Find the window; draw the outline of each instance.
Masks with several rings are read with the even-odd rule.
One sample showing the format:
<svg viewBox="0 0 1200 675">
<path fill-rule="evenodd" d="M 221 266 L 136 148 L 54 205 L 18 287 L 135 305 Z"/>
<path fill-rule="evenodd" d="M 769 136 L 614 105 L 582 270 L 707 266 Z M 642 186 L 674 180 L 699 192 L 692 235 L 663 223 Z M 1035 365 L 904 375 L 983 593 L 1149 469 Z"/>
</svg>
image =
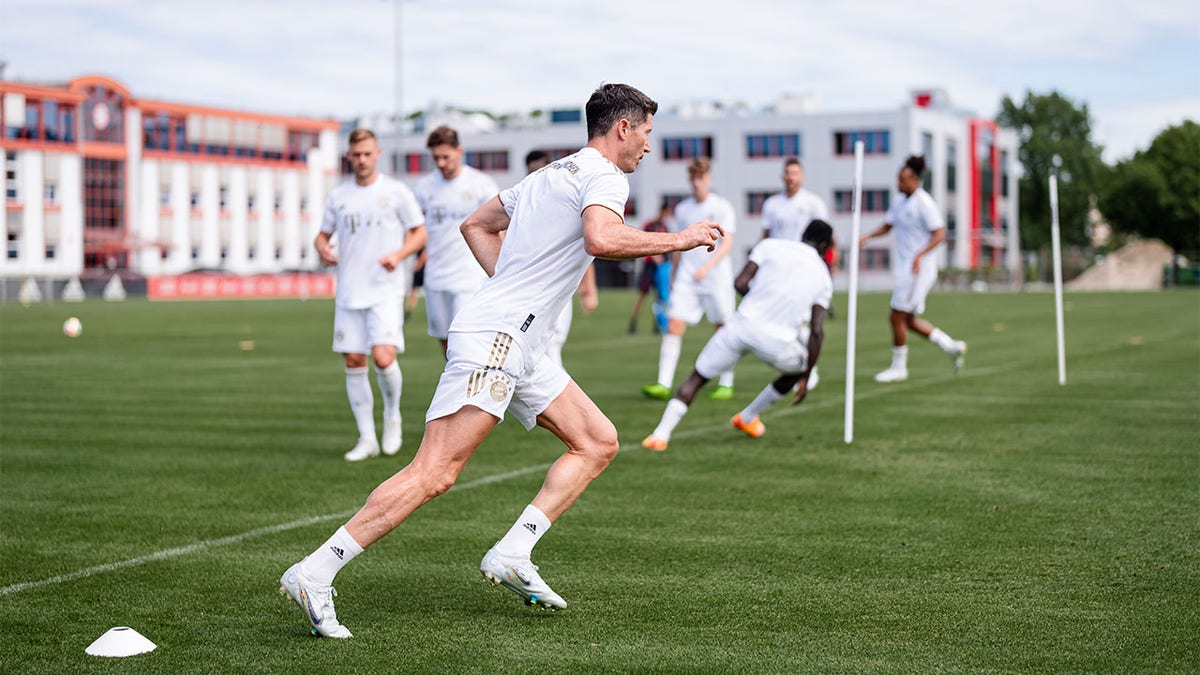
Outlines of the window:
<svg viewBox="0 0 1200 675">
<path fill-rule="evenodd" d="M 247 211 L 252 213 L 255 209 L 256 202 L 255 195 L 251 194 L 247 196 Z"/>
<path fill-rule="evenodd" d="M 1001 184 L 1001 196 L 1007 198 L 1009 195 L 1009 175 L 1008 171 L 1009 161 L 1009 152 L 1002 150 L 1000 156 Z"/>
<path fill-rule="evenodd" d="M 886 212 L 890 206 L 890 189 L 864 189 L 861 196 L 862 202 L 862 213 L 879 213 Z M 851 189 L 840 189 L 834 191 L 834 210 L 838 213 L 850 213 L 853 209 L 853 193 Z"/>
<path fill-rule="evenodd" d="M 711 135 L 703 137 L 690 137 L 664 138 L 662 142 L 662 152 L 664 160 L 687 160 L 699 157 L 708 158 L 713 158 L 713 143 Z"/>
<path fill-rule="evenodd" d="M 432 170 L 434 166 L 432 159 L 427 153 L 421 152 L 410 152 L 405 155 L 405 173 L 410 174 L 421 174 L 426 173 Z"/>
<path fill-rule="evenodd" d="M 582 111 L 577 108 L 575 109 L 562 109 L 552 110 L 550 114 L 550 120 L 552 124 L 577 123 L 583 122 Z"/>
<path fill-rule="evenodd" d="M 921 132 L 921 153 L 925 158 L 927 162 L 927 169 L 922 179 L 922 188 L 928 191 L 932 191 L 933 181 L 933 170 L 928 167 L 932 167 L 933 140 L 933 134 L 928 132 Z"/>
<path fill-rule="evenodd" d="M 509 155 L 507 150 L 496 150 L 494 151 L 467 151 L 465 159 L 466 164 L 481 171 L 508 171 L 509 167 Z"/>
<path fill-rule="evenodd" d="M 661 199 L 661 208 L 673 210 L 683 200 L 690 196 L 690 193 L 679 193 L 675 194 L 664 194 Z"/>
<path fill-rule="evenodd" d="M 946 187 L 949 192 L 956 192 L 957 166 L 957 149 L 956 142 L 952 140 L 948 140 L 946 144 L 947 170 Z"/>
<path fill-rule="evenodd" d="M 161 207 L 169 207 L 170 203 L 171 191 L 169 186 L 160 186 L 159 195 L 160 197 L 159 201 Z"/>
<path fill-rule="evenodd" d="M 18 164 L 16 152 L 5 152 L 5 174 L 6 196 L 6 201 L 18 201 L 19 199 L 17 174 L 18 176 Z"/>
<path fill-rule="evenodd" d="M 763 205 L 768 198 L 774 193 L 770 191 L 751 191 L 746 193 L 746 198 L 747 202 L 746 211 L 750 216 L 758 216 L 762 214 L 763 209 Z"/>
<path fill-rule="evenodd" d="M 200 204 L 200 195 L 198 191 L 193 191 L 190 195 L 190 204 L 193 209 L 198 209 Z"/>
<path fill-rule="evenodd" d="M 57 205 L 57 187 L 55 183 L 51 182 L 47 182 L 44 186 L 44 201 L 46 205 Z"/>
<path fill-rule="evenodd" d="M 855 143 L 861 139 L 864 143 L 864 153 L 868 155 L 885 155 L 890 153 L 890 132 L 886 130 L 869 130 L 867 131 L 840 131 L 834 132 L 834 149 L 836 155 L 853 155 Z"/>
<path fill-rule="evenodd" d="M 801 156 L 801 142 L 799 133 L 789 134 L 752 134 L 746 136 L 746 158 L 764 158 L 797 157 Z"/>
</svg>

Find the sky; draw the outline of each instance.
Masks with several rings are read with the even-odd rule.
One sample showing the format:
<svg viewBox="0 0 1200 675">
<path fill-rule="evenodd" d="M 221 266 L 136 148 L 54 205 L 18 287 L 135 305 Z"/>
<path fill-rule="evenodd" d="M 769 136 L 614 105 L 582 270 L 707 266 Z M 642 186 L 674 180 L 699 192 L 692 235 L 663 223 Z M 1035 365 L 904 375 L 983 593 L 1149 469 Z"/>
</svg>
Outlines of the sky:
<svg viewBox="0 0 1200 675">
<path fill-rule="evenodd" d="M 105 74 L 125 84 L 135 97 L 259 111 L 343 119 L 441 104 L 501 113 L 580 105 L 601 82 L 628 82 L 666 106 L 700 100 L 764 107 L 784 95 L 815 94 L 823 111 L 893 110 L 906 102 L 912 88 L 944 88 L 953 105 L 992 118 L 1002 99 L 1057 91 L 1090 110 L 1094 140 L 1111 163 L 1146 147 L 1158 132 L 1185 119 L 1200 119 L 1200 3 L 1184 0 L 1009 0 L 1003 2 L 854 0 L 835 2 L 803 0 L 457 0 L 104 0 L 0 0 L 0 59 L 6 62 L 3 79 L 59 83 L 84 74 Z"/>
</svg>

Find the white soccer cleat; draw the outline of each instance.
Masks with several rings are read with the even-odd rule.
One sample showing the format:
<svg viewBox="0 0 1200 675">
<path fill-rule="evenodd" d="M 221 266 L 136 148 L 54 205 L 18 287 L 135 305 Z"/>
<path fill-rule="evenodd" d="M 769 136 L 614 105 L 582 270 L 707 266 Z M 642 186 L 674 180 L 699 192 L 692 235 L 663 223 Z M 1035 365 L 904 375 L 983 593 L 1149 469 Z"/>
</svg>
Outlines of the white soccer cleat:
<svg viewBox="0 0 1200 675">
<path fill-rule="evenodd" d="M 965 359 L 965 355 L 967 351 L 967 344 L 962 340 L 954 342 L 953 350 L 947 352 L 951 360 L 954 373 L 958 373 L 964 365 Z"/>
<path fill-rule="evenodd" d="M 402 429 L 401 418 L 398 416 L 393 419 L 385 419 L 381 448 L 383 454 L 389 456 L 394 455 L 399 452 L 402 444 Z"/>
<path fill-rule="evenodd" d="M 815 365 L 811 370 L 809 376 L 807 388 L 808 391 L 811 391 L 816 388 L 820 380 L 817 367 Z"/>
<path fill-rule="evenodd" d="M 521 558 L 502 555 L 493 547 L 484 555 L 480 568 L 482 575 L 494 585 L 502 585 L 524 598 L 526 604 L 553 610 L 566 609 L 567 603 L 545 583 L 538 573 L 538 567 L 532 564 L 529 558 Z"/>
<path fill-rule="evenodd" d="M 352 633 L 338 622 L 332 599 L 337 594 L 332 586 L 319 586 L 307 578 L 300 569 L 301 563 L 296 563 L 285 572 L 280 580 L 279 594 L 290 597 L 304 612 L 309 622 L 311 631 L 314 635 L 342 639 L 352 637 Z"/>
<path fill-rule="evenodd" d="M 908 376 L 907 369 L 891 367 L 875 375 L 875 381 L 881 383 L 886 383 L 901 382 L 907 380 Z"/>
<path fill-rule="evenodd" d="M 344 456 L 345 461 L 356 462 L 378 456 L 380 452 L 379 444 L 373 439 L 360 439 L 358 443 L 349 451 Z"/>
</svg>

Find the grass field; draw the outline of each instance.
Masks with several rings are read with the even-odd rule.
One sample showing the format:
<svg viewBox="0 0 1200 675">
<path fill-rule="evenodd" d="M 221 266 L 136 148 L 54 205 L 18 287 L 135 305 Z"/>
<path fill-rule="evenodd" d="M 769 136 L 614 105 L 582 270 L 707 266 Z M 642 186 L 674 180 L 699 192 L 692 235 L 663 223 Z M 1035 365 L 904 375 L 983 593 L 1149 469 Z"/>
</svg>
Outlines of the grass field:
<svg viewBox="0 0 1200 675">
<path fill-rule="evenodd" d="M 537 612 L 480 579 L 478 560 L 527 504 L 559 449 L 551 435 L 508 421 L 483 445 L 454 488 L 346 568 L 337 580 L 339 618 L 356 633 L 348 642 L 312 639 L 298 609 L 275 592 L 281 571 L 322 542 L 415 447 L 442 358 L 419 314 L 408 327 L 409 351 L 403 358 L 405 447 L 400 456 L 350 465 L 340 458 L 355 440 L 339 359 L 330 352 L 330 301 L 0 306 L 0 670 L 7 672 L 922 672 L 945 671 L 1196 672 L 1200 665 L 1200 300 L 1195 292 L 1067 295 L 1068 385 L 1057 386 L 1052 296 L 1044 294 L 934 294 L 929 318 L 971 344 L 966 370 L 955 378 L 940 350 L 914 342 L 908 383 L 878 386 L 870 377 L 889 360 L 885 295 L 861 298 L 856 441 L 842 444 L 846 308 L 828 327 L 820 387 L 798 408 L 777 407 L 766 413 L 767 435 L 754 441 L 728 428 L 726 421 L 774 375 L 762 364 L 742 360 L 734 402 L 698 399 L 664 454 L 639 448 L 663 409 L 637 391 L 656 373 L 658 338 L 624 333 L 632 294 L 604 292 L 597 315 L 577 319 L 566 352 L 567 367 L 621 430 L 622 454 L 534 551 L 544 577 L 572 606 L 564 613 Z M 153 653 L 116 661 L 84 655 L 84 647 L 112 626 L 132 626 L 159 645 Z M 709 333 L 698 327 L 685 336 L 681 378 Z M 59 325 L 71 313 L 83 319 L 82 337 L 64 338 Z"/>
</svg>

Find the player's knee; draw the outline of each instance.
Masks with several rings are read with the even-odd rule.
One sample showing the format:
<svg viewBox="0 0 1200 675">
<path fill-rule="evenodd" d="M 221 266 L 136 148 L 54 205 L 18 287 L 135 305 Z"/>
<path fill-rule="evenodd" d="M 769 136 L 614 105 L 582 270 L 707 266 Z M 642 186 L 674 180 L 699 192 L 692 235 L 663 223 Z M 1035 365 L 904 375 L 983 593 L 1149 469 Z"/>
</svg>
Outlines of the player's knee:
<svg viewBox="0 0 1200 675">
<path fill-rule="evenodd" d="M 612 461 L 618 453 L 620 445 L 616 428 L 610 421 L 605 420 L 606 424 L 598 424 L 589 432 L 589 445 L 593 454 L 606 464 Z"/>
</svg>

